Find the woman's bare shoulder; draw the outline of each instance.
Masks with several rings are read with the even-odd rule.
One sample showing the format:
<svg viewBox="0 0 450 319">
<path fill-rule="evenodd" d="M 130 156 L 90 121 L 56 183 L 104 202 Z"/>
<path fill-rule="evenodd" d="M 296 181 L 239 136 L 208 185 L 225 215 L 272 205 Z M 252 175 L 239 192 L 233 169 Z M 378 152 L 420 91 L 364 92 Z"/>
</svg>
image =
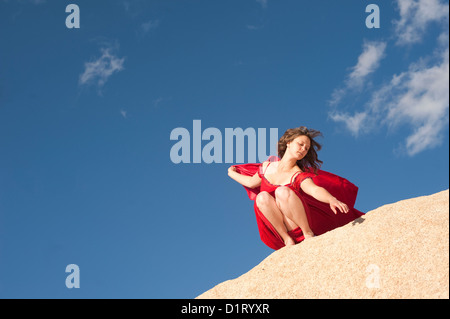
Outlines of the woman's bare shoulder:
<svg viewBox="0 0 450 319">
<path fill-rule="evenodd" d="M 266 162 L 265 160 L 262 164 L 262 169 L 265 170 L 268 166 L 268 165 L 272 163 L 273 165 L 277 165 L 277 164 L 276 162 L 272 162 L 268 160 Z"/>
</svg>

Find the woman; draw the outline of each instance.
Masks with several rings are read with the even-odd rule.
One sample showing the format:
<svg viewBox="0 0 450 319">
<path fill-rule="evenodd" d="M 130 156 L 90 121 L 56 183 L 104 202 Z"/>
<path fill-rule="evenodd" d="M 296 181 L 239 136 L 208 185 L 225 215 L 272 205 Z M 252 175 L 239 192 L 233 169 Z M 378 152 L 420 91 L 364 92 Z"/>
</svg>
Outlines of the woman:
<svg viewBox="0 0 450 319">
<path fill-rule="evenodd" d="M 229 176 L 245 187 L 251 199 L 255 200 L 254 206 L 259 230 L 261 238 L 265 244 L 274 249 L 278 249 L 284 246 L 292 245 L 343 225 L 363 215 L 364 214 L 353 208 L 356 199 L 357 187 L 345 179 L 330 173 L 319 170 L 322 161 L 318 159 L 317 152 L 322 146 L 313 139 L 322 134 L 315 130 L 300 127 L 292 129 L 288 129 L 278 142 L 278 154 L 280 159 L 272 157 L 267 161 L 261 164 L 247 164 L 231 166 L 228 170 Z"/>
</svg>

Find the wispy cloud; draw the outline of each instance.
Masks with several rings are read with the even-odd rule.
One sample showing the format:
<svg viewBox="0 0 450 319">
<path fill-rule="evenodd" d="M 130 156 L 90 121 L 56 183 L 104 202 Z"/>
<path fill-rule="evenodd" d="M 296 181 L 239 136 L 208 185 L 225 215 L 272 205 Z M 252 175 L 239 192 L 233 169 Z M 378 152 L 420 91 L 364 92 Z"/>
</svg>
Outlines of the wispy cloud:
<svg viewBox="0 0 450 319">
<path fill-rule="evenodd" d="M 246 29 L 252 31 L 256 31 L 264 28 L 266 21 L 265 17 L 267 13 L 268 4 L 268 0 L 255 0 L 262 10 L 258 10 L 258 12 L 260 16 L 257 23 L 250 23 L 245 25 Z"/>
<path fill-rule="evenodd" d="M 150 20 L 141 24 L 141 29 L 143 32 L 145 34 L 149 32 L 153 29 L 156 29 L 160 24 L 160 20 Z"/>
<path fill-rule="evenodd" d="M 171 101 L 172 99 L 172 97 L 159 97 L 155 99 L 152 102 L 153 107 L 156 108 L 160 108 L 162 104 L 168 101 Z"/>
<path fill-rule="evenodd" d="M 14 2 L 18 3 L 17 2 L 22 4 L 29 3 L 36 5 L 38 5 L 46 3 L 46 0 L 3 0 L 4 3 Z"/>
<path fill-rule="evenodd" d="M 133 18 L 134 18 L 143 14 L 144 10 L 143 9 L 144 3 L 145 5 L 146 0 L 126 0 L 121 2 L 121 4 L 125 10 L 126 14 Z"/>
<path fill-rule="evenodd" d="M 444 22 L 448 23 L 449 9 L 448 4 L 439 0 L 397 0 L 400 17 L 398 20 L 394 21 L 397 40 L 397 44 L 408 44 L 420 42 L 424 34 L 426 29 L 430 23 L 436 22 L 440 23 Z"/>
<path fill-rule="evenodd" d="M 111 47 L 104 47 L 100 49 L 101 53 L 100 57 L 84 64 L 84 71 L 79 77 L 79 84 L 83 86 L 84 85 L 96 85 L 100 90 L 112 75 L 124 69 L 124 64 L 125 58 L 120 58 L 114 54 L 114 49 Z"/>
<path fill-rule="evenodd" d="M 367 128 L 368 116 L 370 112 L 366 111 L 362 112 L 358 112 L 353 115 L 346 113 L 338 111 L 328 113 L 331 119 L 336 122 L 342 122 L 346 127 L 354 136 L 358 136 L 363 129 Z"/>
<path fill-rule="evenodd" d="M 263 28 L 263 25 L 246 25 L 246 26 L 248 30 L 252 30 L 253 31 L 258 30 Z"/>
<path fill-rule="evenodd" d="M 334 108 L 329 112 L 329 116 L 334 122 L 342 123 L 351 134 L 355 136 L 376 131 L 377 129 L 386 128 L 393 131 L 401 125 L 405 125 L 410 128 L 411 132 L 397 149 L 411 156 L 440 145 L 449 122 L 449 54 L 448 41 L 449 37 L 448 26 L 448 6 L 444 6 L 439 0 L 396 0 L 399 8 L 400 18 L 394 22 L 394 36 L 396 45 L 402 45 L 420 42 L 425 34 L 427 26 L 432 22 L 441 23 L 444 29 L 438 38 L 438 44 L 433 53 L 423 57 L 415 62 L 410 64 L 407 70 L 391 76 L 391 80 L 387 83 L 381 85 L 370 93 L 367 101 L 361 109 L 351 112 L 337 109 L 342 99 L 353 84 L 360 83 L 370 74 L 377 70 L 380 60 L 385 56 L 386 42 L 381 42 L 364 45 L 363 53 L 359 57 L 358 62 L 349 75 L 344 87 L 333 91 L 330 104 Z"/>
<path fill-rule="evenodd" d="M 363 47 L 363 52 L 359 55 L 357 64 L 352 68 L 347 78 L 344 82 L 344 86 L 333 91 L 330 105 L 337 105 L 348 92 L 349 90 L 360 89 L 364 85 L 365 81 L 369 75 L 376 71 L 380 64 L 380 62 L 384 57 L 387 44 L 381 41 L 379 42 L 364 42 Z"/>
<path fill-rule="evenodd" d="M 256 2 L 260 4 L 263 9 L 266 9 L 268 5 L 268 0 L 256 0 Z"/>
<path fill-rule="evenodd" d="M 375 71 L 378 67 L 380 63 L 380 60 L 384 57 L 384 53 L 386 48 L 386 42 L 366 42 L 363 46 L 363 50 L 362 54 L 358 57 L 358 63 L 353 67 L 352 71 L 349 76 L 350 85 L 355 85 L 362 82 L 367 76 Z"/>
<path fill-rule="evenodd" d="M 155 19 L 153 20 L 149 20 L 144 22 L 140 24 L 136 32 L 136 33 L 139 38 L 143 38 L 150 34 L 153 30 L 157 29 L 160 25 L 160 21 L 159 19 Z"/>
<path fill-rule="evenodd" d="M 391 125 L 396 125 L 405 122 L 411 124 L 414 128 L 414 132 L 407 137 L 405 146 L 407 153 L 411 156 L 440 144 L 443 132 L 448 123 L 449 99 L 449 53 L 448 48 L 442 54 L 442 59 L 439 63 L 430 66 L 412 65 L 408 71 L 401 74 L 393 79 L 387 92 L 392 96 L 389 102 L 386 100 L 387 114 L 386 120 Z"/>
<path fill-rule="evenodd" d="M 435 62 L 430 64 L 422 62 L 411 64 L 408 70 L 392 77 L 391 81 L 378 89 L 372 95 L 364 110 L 355 112 L 353 115 L 345 112 L 336 111 L 330 112 L 330 118 L 335 121 L 343 123 L 352 134 L 357 136 L 361 133 L 367 133 L 384 126 L 392 130 L 400 125 L 405 124 L 412 128 L 413 132 L 407 137 L 404 143 L 400 148 L 411 156 L 428 149 L 432 148 L 442 143 L 443 133 L 449 121 L 449 52 L 448 47 L 439 52 Z"/>
</svg>

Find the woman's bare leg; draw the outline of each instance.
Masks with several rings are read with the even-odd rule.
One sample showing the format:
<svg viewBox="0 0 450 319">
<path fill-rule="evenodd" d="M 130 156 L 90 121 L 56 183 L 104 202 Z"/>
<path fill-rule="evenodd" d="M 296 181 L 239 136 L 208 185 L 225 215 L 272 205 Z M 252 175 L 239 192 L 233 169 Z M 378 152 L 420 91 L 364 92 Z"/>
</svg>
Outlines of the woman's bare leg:
<svg viewBox="0 0 450 319">
<path fill-rule="evenodd" d="M 275 195 L 276 203 L 282 214 L 291 220 L 301 228 L 304 235 L 305 239 L 310 238 L 315 236 L 309 225 L 305 209 L 302 202 L 294 192 L 289 188 L 284 186 L 276 188 Z"/>
<path fill-rule="evenodd" d="M 294 240 L 289 236 L 288 231 L 285 224 L 283 215 L 278 207 L 274 198 L 267 192 L 263 191 L 257 195 L 256 200 L 256 204 L 259 209 L 272 225 L 278 233 L 282 238 L 286 246 L 295 244 Z"/>
</svg>

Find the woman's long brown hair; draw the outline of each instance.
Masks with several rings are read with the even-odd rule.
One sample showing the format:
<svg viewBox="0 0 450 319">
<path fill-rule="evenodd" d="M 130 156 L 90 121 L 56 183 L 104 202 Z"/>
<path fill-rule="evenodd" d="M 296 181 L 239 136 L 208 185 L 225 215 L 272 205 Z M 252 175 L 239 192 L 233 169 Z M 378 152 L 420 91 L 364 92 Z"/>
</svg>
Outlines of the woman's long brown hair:
<svg viewBox="0 0 450 319">
<path fill-rule="evenodd" d="M 278 143 L 278 155 L 281 159 L 285 153 L 287 148 L 287 144 L 291 142 L 299 136 L 306 136 L 310 139 L 311 145 L 306 156 L 302 159 L 296 162 L 297 164 L 302 171 L 309 170 L 307 169 L 312 168 L 317 175 L 317 170 L 321 168 L 322 161 L 318 159 L 317 152 L 323 147 L 313 139 L 319 136 L 323 136 L 321 132 L 313 129 L 309 129 L 303 126 L 296 128 L 288 129 L 280 139 Z"/>
</svg>

